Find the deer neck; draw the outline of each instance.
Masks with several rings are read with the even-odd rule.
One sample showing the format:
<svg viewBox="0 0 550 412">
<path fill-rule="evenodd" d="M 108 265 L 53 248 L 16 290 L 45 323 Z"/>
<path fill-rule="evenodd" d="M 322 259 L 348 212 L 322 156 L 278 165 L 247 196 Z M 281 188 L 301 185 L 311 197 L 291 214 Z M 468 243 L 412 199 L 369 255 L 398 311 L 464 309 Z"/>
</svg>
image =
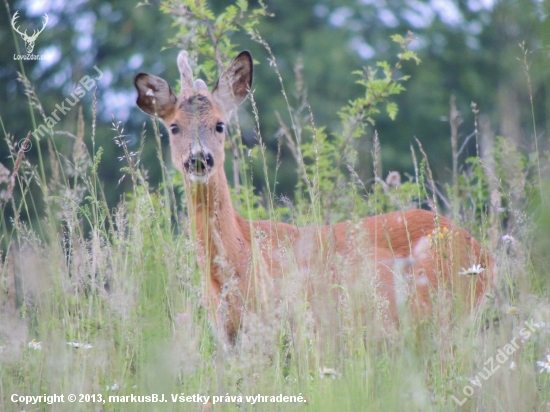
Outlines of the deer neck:
<svg viewBox="0 0 550 412">
<path fill-rule="evenodd" d="M 218 172 L 210 177 L 206 184 L 190 185 L 190 214 L 195 226 L 199 249 L 199 259 L 204 268 L 209 268 L 212 280 L 219 283 L 220 287 L 226 284 L 232 279 L 240 280 L 247 275 L 249 257 L 251 253 L 250 229 L 247 221 L 236 212 L 232 204 L 228 185 L 224 170 L 220 168 Z"/>
</svg>

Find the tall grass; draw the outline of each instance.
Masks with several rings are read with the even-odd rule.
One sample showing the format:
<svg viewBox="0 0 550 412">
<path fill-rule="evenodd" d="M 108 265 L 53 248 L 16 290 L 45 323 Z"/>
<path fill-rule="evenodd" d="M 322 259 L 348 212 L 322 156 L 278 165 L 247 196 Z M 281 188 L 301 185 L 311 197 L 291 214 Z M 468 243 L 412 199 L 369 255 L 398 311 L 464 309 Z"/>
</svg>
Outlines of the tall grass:
<svg viewBox="0 0 550 412">
<path fill-rule="evenodd" d="M 5 186 L 1 203 L 3 213 L 12 207 L 14 218 L 1 220 L 2 258 L 0 262 L 0 409 L 8 411 L 244 410 L 279 411 L 297 410 L 326 411 L 412 410 L 423 411 L 480 410 L 547 410 L 550 403 L 550 373 L 541 373 L 536 361 L 545 361 L 550 351 L 550 302 L 543 270 L 533 264 L 533 217 L 523 212 L 521 201 L 533 186 L 545 190 L 538 150 L 536 164 L 524 162 L 524 155 L 501 140 L 491 140 L 486 132 L 492 149 L 487 156 L 468 159 L 447 190 L 456 220 L 485 242 L 496 257 L 499 273 L 498 290 L 488 296 L 484 309 L 458 318 L 443 302 L 436 306 L 433 317 L 414 323 L 404 311 L 399 328 L 393 328 L 384 315 L 384 302 L 376 293 L 376 276 L 365 260 L 362 273 L 373 273 L 356 284 L 339 284 L 340 292 L 333 301 L 308 303 L 300 283 L 300 269 L 291 270 L 281 287 L 283 299 L 274 308 L 274 322 L 267 324 L 250 316 L 237 346 L 232 351 L 222 347 L 210 325 L 202 299 L 204 280 L 197 268 L 190 222 L 185 214 L 185 196 L 181 196 L 181 177 L 165 164 L 160 187 L 149 186 L 139 150 L 132 154 L 119 124 L 113 123 L 113 137 L 119 144 L 124 171 L 132 181 L 132 190 L 113 211 L 107 206 L 98 174 L 102 148 L 95 145 L 95 127 L 85 136 L 83 116 L 63 137 L 72 136 L 73 147 L 61 151 L 56 145 L 57 134 L 48 138 L 49 152 L 34 144 L 41 158 L 39 167 L 25 159 L 25 146 L 15 144 L 20 137 L 4 135 L 11 149 L 11 164 L 0 171 L 0 182 Z M 420 203 L 441 203 L 431 182 L 428 161 L 415 149 L 416 178 L 402 184 L 394 174 L 386 182 L 380 175 L 372 185 L 360 181 L 349 162 L 349 181 L 326 182 L 321 175 L 334 154 L 325 150 L 330 139 L 311 123 L 282 129 L 303 175 L 296 200 L 280 199 L 273 193 L 262 199 L 252 193 L 251 160 L 242 147 L 237 151 L 242 187 L 234 198 L 246 216 L 266 216 L 295 223 L 319 223 L 328 218 L 357 220 L 369 213 L 415 207 Z M 146 395 L 163 393 L 168 403 L 109 403 L 109 395 Z M 13 394 L 33 396 L 65 394 L 65 403 L 28 405 L 10 401 Z M 170 394 L 222 396 L 219 403 L 173 403 Z M 306 403 L 248 402 L 245 396 L 303 396 Z M 158 126 L 153 124 L 152 130 L 145 130 L 141 139 L 156 138 L 159 162 L 163 160 Z M 40 204 L 44 212 L 31 222 L 21 218 L 22 211 L 36 210 Z M 267 168 L 265 148 L 261 145 L 250 156 Z M 107 402 L 78 402 L 80 393 L 100 395 Z M 316 328 L 311 306 L 322 313 L 326 321 Z M 40 98 L 27 86 L 31 113 Z M 295 109 L 288 99 L 289 114 L 307 110 L 307 103 Z M 511 341 L 519 343 L 513 354 L 503 355 Z M 45 176 L 42 162 L 49 162 L 52 176 Z M 77 394 L 77 403 L 68 403 L 68 394 Z M 484 168 L 490 162 L 493 176 Z M 253 107 L 259 127 L 261 117 Z M 310 131 L 298 137 L 296 130 Z M 347 126 L 353 136 L 355 125 Z M 84 142 L 92 142 L 90 152 Z M 505 217 L 511 222 L 504 228 Z"/>
</svg>

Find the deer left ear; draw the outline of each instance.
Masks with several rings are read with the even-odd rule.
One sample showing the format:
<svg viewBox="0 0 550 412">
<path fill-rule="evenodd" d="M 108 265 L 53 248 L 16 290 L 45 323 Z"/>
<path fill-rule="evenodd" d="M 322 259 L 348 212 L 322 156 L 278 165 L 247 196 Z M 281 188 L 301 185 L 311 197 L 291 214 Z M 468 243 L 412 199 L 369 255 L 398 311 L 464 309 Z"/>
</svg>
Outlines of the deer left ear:
<svg viewBox="0 0 550 412">
<path fill-rule="evenodd" d="M 173 114 L 176 108 L 177 99 L 166 81 L 158 77 L 145 73 L 141 73 L 136 76 L 134 83 L 138 93 L 137 105 L 146 113 L 164 120 L 169 119 Z"/>
<path fill-rule="evenodd" d="M 253 71 L 253 64 L 251 54 L 247 51 L 242 51 L 235 59 L 218 80 L 212 92 L 213 97 L 221 104 L 226 113 L 230 113 L 244 101 L 248 95 L 252 83 Z"/>
</svg>

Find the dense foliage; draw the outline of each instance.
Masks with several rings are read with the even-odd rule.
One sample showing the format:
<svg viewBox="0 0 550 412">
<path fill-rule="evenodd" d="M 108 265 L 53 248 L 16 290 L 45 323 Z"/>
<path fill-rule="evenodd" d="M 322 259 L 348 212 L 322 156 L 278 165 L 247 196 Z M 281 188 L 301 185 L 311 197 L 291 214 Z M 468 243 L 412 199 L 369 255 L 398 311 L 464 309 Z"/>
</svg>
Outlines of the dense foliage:
<svg viewBox="0 0 550 412">
<path fill-rule="evenodd" d="M 32 410 L 13 396 L 61 393 L 116 395 L 163 393 L 170 400 L 157 410 L 188 410 L 169 394 L 222 396 L 223 410 L 257 410 L 245 397 L 259 395 L 301 396 L 311 410 L 544 410 L 550 401 L 550 311 L 547 251 L 550 240 L 547 125 L 550 105 L 547 44 L 549 40 L 549 2 L 519 0 L 454 2 L 450 0 L 347 1 L 245 1 L 168 0 L 142 2 L 88 0 L 72 2 L 5 1 L 0 34 L 0 115 L 2 138 L 0 152 L 0 410 Z M 201 296 L 204 280 L 197 268 L 181 177 L 170 164 L 165 129 L 136 109 L 133 77 L 142 70 L 163 77 L 178 91 L 177 52 L 182 48 L 189 50 L 194 72 L 211 86 L 219 72 L 242 49 L 249 49 L 256 60 L 253 93 L 232 124 L 226 147 L 234 206 L 244 215 L 309 225 L 356 219 L 372 214 L 422 207 L 440 211 L 464 226 L 494 254 L 499 268 L 499 285 L 480 312 L 456 317 L 446 305 L 436 306 L 433 316 L 417 324 L 404 315 L 393 333 L 381 318 L 365 316 L 365 308 L 383 304 L 374 292 L 375 276 L 365 276 L 365 291 L 340 285 L 339 321 L 324 336 L 312 327 L 310 305 L 292 283 L 299 271 L 289 274 L 288 291 L 277 308 L 278 325 L 253 324 L 232 352 L 222 348 L 206 316 Z M 9 23 L 17 9 L 21 28 L 38 28 L 45 12 L 50 17 L 46 29 L 39 35 L 34 52 L 47 58 L 36 61 L 15 60 L 14 55 L 23 53 L 23 41 Z M 93 402 L 56 404 L 56 410 L 151 410 L 151 405 Z M 300 401 L 288 404 L 265 401 L 260 410 L 303 410 Z M 79 103 L 62 114 L 59 107 L 79 86 Z M 55 117 L 54 129 L 38 139 L 32 133 Z M 212 399 L 204 405 L 194 404 L 190 409 L 212 410 Z M 441 231 L 432 242 L 444 242 L 447 234 Z M 487 373 L 489 358 L 500 370 Z M 501 363 L 498 351 L 511 351 Z"/>
</svg>

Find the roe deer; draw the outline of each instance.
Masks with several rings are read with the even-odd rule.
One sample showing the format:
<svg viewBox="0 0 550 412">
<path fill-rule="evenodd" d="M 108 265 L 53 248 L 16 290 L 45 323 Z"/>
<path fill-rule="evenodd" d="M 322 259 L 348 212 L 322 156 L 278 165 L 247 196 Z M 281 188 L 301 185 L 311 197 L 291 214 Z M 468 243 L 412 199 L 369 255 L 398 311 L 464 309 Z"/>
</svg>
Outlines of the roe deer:
<svg viewBox="0 0 550 412">
<path fill-rule="evenodd" d="M 293 264 L 314 280 L 317 268 L 329 272 L 328 283 L 337 282 L 335 274 L 341 262 L 356 266 L 354 277 L 378 276 L 377 291 L 387 302 L 388 316 L 397 321 L 400 293 L 393 264 L 398 261 L 407 263 L 401 267 L 413 289 L 413 297 L 408 308 L 420 314 L 430 313 L 432 306 L 430 293 L 445 287 L 456 295 L 463 295 L 468 307 L 479 306 L 497 277 L 492 257 L 471 235 L 448 219 L 426 210 L 396 212 L 321 227 L 297 227 L 287 223 L 267 221 L 249 221 L 239 215 L 232 206 L 228 184 L 224 169 L 226 126 L 232 111 L 246 99 L 251 87 L 253 68 L 251 55 L 246 51 L 241 52 L 220 77 L 211 92 L 200 78 L 194 82 L 186 51 L 181 51 L 177 59 L 181 80 L 181 94 L 177 97 L 164 79 L 140 72 L 134 81 L 138 92 L 137 106 L 146 113 L 160 119 L 168 129 L 173 163 L 183 175 L 189 200 L 189 217 L 196 230 L 198 263 L 207 289 L 205 297 L 210 317 L 218 332 L 228 341 L 234 343 L 241 328 L 243 315 L 247 311 L 272 310 L 272 302 L 276 300 L 277 284 Z M 472 267 L 476 277 L 458 276 L 460 270 Z M 375 269 L 369 272 L 361 262 L 367 256 Z M 305 293 L 313 301 L 319 290 L 313 287 Z M 315 287 L 329 289 L 331 285 L 323 284 Z M 322 306 L 324 302 L 318 301 L 312 306 Z M 362 236 L 367 242 L 356 242 Z"/>
</svg>

